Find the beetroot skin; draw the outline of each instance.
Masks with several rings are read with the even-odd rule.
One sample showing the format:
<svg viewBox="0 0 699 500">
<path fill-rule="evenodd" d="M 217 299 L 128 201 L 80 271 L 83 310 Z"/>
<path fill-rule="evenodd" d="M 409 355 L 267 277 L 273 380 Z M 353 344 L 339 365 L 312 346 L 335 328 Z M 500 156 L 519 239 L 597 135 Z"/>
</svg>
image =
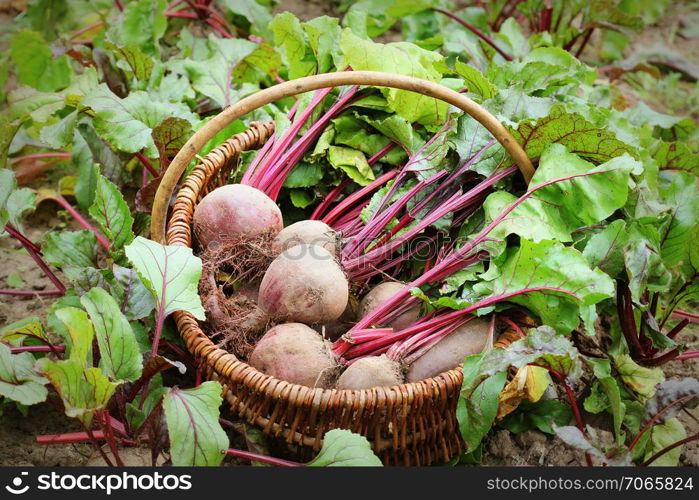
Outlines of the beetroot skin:
<svg viewBox="0 0 699 500">
<path fill-rule="evenodd" d="M 326 342 L 322 338 L 316 331 L 301 323 L 284 323 L 276 326 L 267 331 L 257 344 L 249 359 L 249 364 L 258 370 L 279 379 L 309 387 L 326 387 L 334 377 L 338 365 Z"/>
<path fill-rule="evenodd" d="M 340 376 L 336 384 L 336 389 L 355 390 L 369 389 L 375 387 L 389 387 L 399 385 L 403 383 L 403 378 L 402 369 L 400 363 L 389 358 L 385 355 L 362 358 L 351 364 Z"/>
<path fill-rule="evenodd" d="M 280 210 L 272 200 L 262 192 L 255 188 L 239 184 L 233 184 L 220 187 L 207 194 L 197 206 L 194 212 L 193 221 L 195 233 L 202 247 L 206 249 L 215 247 L 242 236 L 256 236 L 270 232 L 276 234 L 283 228 L 282 215 Z"/>
<path fill-rule="evenodd" d="M 465 357 L 472 354 L 481 353 L 487 341 L 490 329 L 490 321 L 486 318 L 474 318 L 438 342 L 410 365 L 406 377 L 407 382 L 415 382 L 433 377 L 439 374 L 452 369 L 463 363 Z"/>
<path fill-rule="evenodd" d="M 301 243 L 319 245 L 335 256 L 339 253 L 340 235 L 328 225 L 321 221 L 315 220 L 302 220 L 288 226 L 281 230 L 272 243 L 272 248 L 277 253 L 281 253 Z"/>
<path fill-rule="evenodd" d="M 378 307 L 387 301 L 395 294 L 404 288 L 405 284 L 394 281 L 387 281 L 377 285 L 365 295 L 360 304 L 359 311 L 359 319 L 362 319 Z M 417 320 L 420 310 L 420 306 L 417 306 L 403 313 L 390 322 L 385 326 L 392 327 L 395 331 L 401 330 L 410 326 Z"/>
<path fill-rule="evenodd" d="M 349 296 L 349 284 L 342 270 L 330 253 L 323 248 L 315 245 L 300 244 L 282 253 L 270 264 L 260 284 L 258 304 L 265 312 L 274 318 L 292 322 L 301 322 L 309 324 L 329 322 L 338 319 L 346 308 Z"/>
</svg>

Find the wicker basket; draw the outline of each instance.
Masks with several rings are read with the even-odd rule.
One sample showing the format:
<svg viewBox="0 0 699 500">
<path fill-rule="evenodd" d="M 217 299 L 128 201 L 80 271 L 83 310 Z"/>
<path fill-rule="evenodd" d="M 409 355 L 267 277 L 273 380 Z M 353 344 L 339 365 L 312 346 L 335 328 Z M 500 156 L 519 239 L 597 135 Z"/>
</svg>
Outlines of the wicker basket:
<svg viewBox="0 0 699 500">
<path fill-rule="evenodd" d="M 371 442 L 374 450 L 385 464 L 406 465 L 428 465 L 435 462 L 446 462 L 464 450 L 456 416 L 456 409 L 463 376 L 461 368 L 457 367 L 438 376 L 415 383 L 353 391 L 304 387 L 263 374 L 228 352 L 215 346 L 192 315 L 177 311 L 174 316 L 181 336 L 209 379 L 217 380 L 225 387 L 225 396 L 234 414 L 261 428 L 264 432 L 313 451 L 321 449 L 323 434 L 334 428 L 343 428 L 365 435 Z M 462 95 L 433 83 L 404 76 L 370 72 L 347 72 L 308 77 L 284 83 L 261 91 L 224 110 L 191 138 L 174 159 L 164 177 L 155 198 L 151 230 L 153 239 L 171 245 L 192 246 L 192 217 L 196 203 L 211 190 L 228 182 L 231 170 L 237 163 L 241 152 L 261 147 L 274 130 L 274 123 L 253 123 L 246 131 L 227 140 L 200 160 L 177 193 L 165 238 L 164 231 L 168 207 L 175 187 L 187 165 L 205 143 L 229 122 L 250 111 L 285 96 L 325 87 L 355 84 L 403 88 L 444 100 L 459 107 L 485 125 L 513 157 L 528 181 L 534 169 L 522 149 L 498 121 L 482 108 Z M 513 338 L 505 334 L 499 342 L 509 343 Z"/>
</svg>

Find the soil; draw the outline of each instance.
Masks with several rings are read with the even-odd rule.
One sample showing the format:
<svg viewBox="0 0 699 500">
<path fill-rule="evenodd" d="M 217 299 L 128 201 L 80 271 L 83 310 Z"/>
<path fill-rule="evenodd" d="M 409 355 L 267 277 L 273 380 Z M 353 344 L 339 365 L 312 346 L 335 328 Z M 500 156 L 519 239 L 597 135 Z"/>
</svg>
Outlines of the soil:
<svg viewBox="0 0 699 500">
<path fill-rule="evenodd" d="M 80 431 L 75 421 L 65 417 L 62 412 L 46 404 L 28 408 L 26 417 L 12 404 L 0 406 L 0 466 L 73 466 L 85 464 L 95 453 L 89 444 L 39 446 L 34 438 L 38 435 Z M 505 430 L 497 430 L 486 440 L 482 465 L 574 466 L 583 464 L 580 452 L 568 448 L 558 438 L 533 430 L 514 435 Z M 14 273 L 19 275 L 25 289 L 43 290 L 53 286 L 16 241 L 9 238 L 0 238 L 0 287 L 5 287 L 9 276 Z M 662 21 L 660 26 L 652 27 L 636 38 L 629 54 L 639 47 L 653 46 L 671 39 L 673 49 L 681 53 L 693 64 L 699 63 L 699 47 L 694 40 L 687 40 L 675 35 L 686 11 L 686 6 L 680 5 Z M 38 296 L 24 298 L 0 296 L 0 327 L 28 316 L 44 317 L 46 309 L 51 303 L 51 298 Z M 56 206 L 44 202 L 36 212 L 24 220 L 25 234 L 35 242 L 40 242 L 45 233 L 68 222 L 57 214 Z M 327 0 L 282 0 L 276 12 L 291 11 L 303 21 L 322 15 L 335 15 L 338 2 Z M 676 361 L 663 366 L 667 378 L 697 377 L 697 361 Z M 695 441 L 685 446 L 679 464 L 687 466 L 699 466 L 699 442 Z M 689 434 L 699 433 L 699 408 L 680 413 L 679 417 Z M 22 8 L 24 0 L 15 0 L 9 8 L 0 9 L 0 23 L 9 19 L 7 12 Z M 683 112 L 654 99 L 648 104 L 660 112 Z M 697 342 L 697 331 L 685 334 L 684 342 Z M 227 459 L 225 464 L 232 465 L 245 463 Z M 244 447 L 244 442 L 235 442 L 235 446 Z M 384 41 L 392 40 L 393 36 L 389 33 Z M 620 84 L 626 91 L 630 87 Z"/>
<path fill-rule="evenodd" d="M 0 420 L 0 466 L 80 466 L 93 454 L 90 445 L 85 444 L 63 445 L 39 445 L 36 441 L 36 435 L 55 434 L 80 431 L 79 427 L 75 420 L 66 418 L 61 410 L 58 410 L 46 404 L 29 407 L 27 416 L 22 415 L 14 405 L 3 405 Z"/>
<path fill-rule="evenodd" d="M 337 16 L 337 7 L 340 2 L 336 0 L 282 0 L 275 10 L 275 14 L 287 11 L 292 13 L 302 21 L 306 21 L 324 15 L 333 16 Z"/>
</svg>

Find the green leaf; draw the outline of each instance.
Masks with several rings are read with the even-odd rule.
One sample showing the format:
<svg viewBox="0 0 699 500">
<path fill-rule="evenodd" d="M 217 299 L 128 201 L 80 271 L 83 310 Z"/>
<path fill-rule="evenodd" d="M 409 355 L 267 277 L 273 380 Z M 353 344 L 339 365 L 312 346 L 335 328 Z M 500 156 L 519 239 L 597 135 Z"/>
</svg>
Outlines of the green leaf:
<svg viewBox="0 0 699 500">
<path fill-rule="evenodd" d="M 353 3 L 343 22 L 359 35 L 375 37 L 390 29 L 398 20 L 413 15 L 434 7 L 443 6 L 443 2 L 432 0 L 360 0 Z"/>
<path fill-rule="evenodd" d="M 673 418 L 660 425 L 655 425 L 649 430 L 650 438 L 646 450 L 644 460 L 648 460 L 656 453 L 668 446 L 687 437 L 687 433 L 679 419 Z M 654 466 L 678 466 L 683 447 L 680 446 L 661 456 L 649 465 Z"/>
<path fill-rule="evenodd" d="M 210 98 L 217 104 L 222 107 L 229 105 L 242 96 L 247 87 L 231 86 L 232 74 L 237 65 L 252 53 L 258 47 L 255 43 L 242 39 L 211 39 L 214 51 L 210 58 L 202 61 L 186 60 L 182 61 L 182 69 L 198 92 Z M 181 118 L 188 117 L 177 114 Z M 247 89 L 249 93 L 253 89 Z"/>
<path fill-rule="evenodd" d="M 164 317 L 177 310 L 187 311 L 200 320 L 205 320 L 205 313 L 197 289 L 202 270 L 201 260 L 193 255 L 191 248 L 176 246 L 165 246 L 139 236 L 132 243 L 125 247 L 127 257 L 131 262 L 138 273 L 141 279 L 155 297 L 159 314 Z"/>
<path fill-rule="evenodd" d="M 149 87 L 148 91 L 150 96 L 155 100 L 162 102 L 171 102 L 176 103 L 182 101 L 186 102 L 196 97 L 195 91 L 192 87 L 187 77 L 173 72 L 169 72 L 158 81 L 151 78 L 149 82 Z M 153 87 L 157 84 L 157 88 Z"/>
<path fill-rule="evenodd" d="M 92 190 L 88 193 L 83 193 L 83 202 L 87 210 L 92 203 L 97 183 L 97 177 L 99 172 L 120 188 L 129 181 L 130 175 L 125 167 L 129 155 L 114 151 L 109 144 L 100 137 L 92 125 L 88 123 L 80 123 L 77 128 L 78 132 L 75 136 L 75 144 L 83 149 L 76 154 L 73 150 L 73 159 L 78 161 L 81 176 L 78 180 L 78 186 L 82 182 L 83 191 Z M 81 192 L 76 185 L 76 196 Z M 94 164 L 98 164 L 100 168 L 95 171 Z M 84 180 L 81 175 L 85 175 Z"/>
<path fill-rule="evenodd" d="M 163 405 L 171 446 L 170 450 L 173 466 L 216 466 L 220 464 L 224 457 L 229 444 L 228 436 L 219 424 L 219 408 L 222 402 L 222 387 L 218 382 L 208 381 L 195 388 L 183 390 L 176 387 L 170 388 L 164 396 Z"/>
<path fill-rule="evenodd" d="M 133 381 L 140 377 L 142 370 L 142 362 L 136 338 L 127 319 L 122 313 L 116 301 L 103 288 L 94 288 L 82 296 L 81 302 L 87 311 L 94 326 L 96 336 L 101 355 L 100 364 L 101 369 L 110 379 L 122 381 L 124 380 Z"/>
<path fill-rule="evenodd" d="M 147 82 L 151 77 L 155 62 L 151 57 L 142 52 L 138 46 L 134 45 L 128 45 L 120 46 L 113 44 L 107 43 L 105 47 L 112 51 L 122 60 L 126 63 L 127 67 L 132 73 L 134 78 L 141 82 Z"/>
<path fill-rule="evenodd" d="M 0 221 L 4 227 L 8 217 L 5 205 L 7 204 L 7 200 L 12 192 L 17 186 L 17 181 L 15 178 L 15 173 L 11 170 L 4 168 L 0 168 L 0 214 L 2 214 Z"/>
<path fill-rule="evenodd" d="M 549 97 L 538 97 L 529 95 L 527 92 L 516 88 L 508 88 L 502 90 L 493 98 L 484 103 L 491 112 L 495 114 L 502 123 L 516 128 L 519 122 L 526 119 L 531 120 L 546 117 L 557 101 L 553 98 Z"/>
<path fill-rule="evenodd" d="M 100 175 L 97 180 L 96 193 L 93 203 L 89 209 L 89 213 L 96 220 L 106 237 L 113 243 L 114 247 L 118 250 L 133 241 L 134 235 L 132 230 L 133 218 L 120 190 L 112 183 L 104 177 Z"/>
<path fill-rule="evenodd" d="M 55 149 L 60 150 L 72 144 L 75 126 L 78 118 L 78 112 L 76 109 L 55 123 L 41 128 L 40 135 L 41 141 Z"/>
<path fill-rule="evenodd" d="M 258 0 L 223 0 L 223 5 L 234 13 L 241 16 L 250 22 L 254 29 L 254 33 L 258 34 L 264 38 L 269 38 L 270 34 L 269 25 L 272 20 L 272 15 L 269 9 L 256 1 Z"/>
<path fill-rule="evenodd" d="M 355 149 L 337 146 L 330 146 L 328 150 L 328 161 L 333 168 L 340 169 L 344 171 L 351 179 L 361 186 L 365 186 L 372 182 L 376 178 L 363 153 Z"/>
<path fill-rule="evenodd" d="M 80 296 L 84 294 L 94 287 L 106 287 L 107 285 L 108 271 L 97 269 L 93 267 L 86 267 L 82 268 L 76 267 L 67 267 L 63 269 L 63 271 L 67 278 L 71 281 L 74 286 L 75 292 Z"/>
<path fill-rule="evenodd" d="M 18 125 L 25 120 L 31 119 L 38 123 L 43 123 L 47 121 L 51 115 L 64 108 L 65 106 L 64 98 L 58 93 L 46 93 L 40 92 L 30 87 L 20 87 L 9 92 L 7 100 L 10 106 L 8 110 L 7 114 L 4 118 L 14 122 Z M 14 133 L 8 136 L 11 140 Z M 11 130 L 11 127 L 6 130 Z"/>
<path fill-rule="evenodd" d="M 665 380 L 664 374 L 661 368 L 647 368 L 639 365 L 627 354 L 614 354 L 610 352 L 611 359 L 619 375 L 626 385 L 638 394 L 646 398 L 652 397 L 655 393 L 657 385 Z"/>
<path fill-rule="evenodd" d="M 70 266 L 79 267 L 96 267 L 96 238 L 93 232 L 85 230 L 79 231 L 66 231 L 49 233 L 46 237 L 45 242 L 42 248 L 42 252 L 49 263 L 58 267 L 66 267 Z"/>
<path fill-rule="evenodd" d="M 659 190 L 663 202 L 672 207 L 668 222 L 662 230 L 661 240 L 662 244 L 661 251 L 663 263 L 669 268 L 676 268 L 681 271 L 684 276 L 690 277 L 699 272 L 699 265 L 697 241 L 699 234 L 699 188 L 694 175 L 679 171 L 677 172 L 663 172 L 659 179 L 660 183 Z"/>
<path fill-rule="evenodd" d="M 498 397 L 504 386 L 507 378 L 506 368 L 502 371 L 493 373 L 486 377 L 481 377 L 488 355 L 479 354 L 469 356 L 465 359 L 463 367 L 464 379 L 457 409 L 457 418 L 462 436 L 467 445 L 467 451 L 472 451 L 476 449 L 484 437 L 491 429 L 496 416 L 499 403 Z"/>
<path fill-rule="evenodd" d="M 299 162 L 294 168 L 285 180 L 283 186 L 289 188 L 304 188 L 317 186 L 323 177 L 324 172 L 321 166 L 315 163 Z"/>
<path fill-rule="evenodd" d="M 145 149 L 144 155 L 151 158 L 157 156 L 157 151 L 151 135 L 152 129 L 161 123 L 165 118 L 173 116 L 185 119 L 193 125 L 199 121 L 184 103 L 173 103 L 157 101 L 147 93 L 142 91 L 131 92 L 126 98 L 120 99 L 104 84 L 100 84 L 96 89 L 84 98 L 83 104 L 91 108 L 95 113 L 93 121 L 95 128 L 99 135 L 120 150 L 129 153 L 134 153 Z"/>
<path fill-rule="evenodd" d="M 638 15 L 632 14 L 628 6 L 608 0 L 594 0 L 590 5 L 588 22 L 590 25 L 600 27 L 605 29 L 622 31 L 622 28 L 636 32 L 640 32 L 644 26 L 644 20 Z M 639 2 L 638 6 L 644 13 L 648 17 L 652 16 L 652 7 L 643 2 Z M 658 8 L 662 9 L 663 2 L 658 2 Z"/>
<path fill-rule="evenodd" d="M 297 189 L 292 189 L 289 193 L 291 202 L 294 206 L 302 209 L 307 207 L 315 201 L 315 197 L 313 193 L 305 190 Z"/>
<path fill-rule="evenodd" d="M 427 51 L 407 42 L 401 42 L 382 44 L 359 38 L 348 29 L 344 29 L 341 36 L 340 47 L 345 58 L 346 63 L 355 70 L 379 71 L 416 77 L 436 82 L 442 78 L 443 57 L 435 52 Z M 410 122 L 416 122 L 436 128 L 447 120 L 447 104 L 430 97 L 403 90 L 381 88 L 381 92 L 386 97 L 390 109 Z"/>
<path fill-rule="evenodd" d="M 87 427 L 91 425 L 94 414 L 105 409 L 118 384 L 109 381 L 102 373 L 99 368 L 85 368 L 80 362 L 74 359 L 59 361 L 52 361 L 45 358 L 39 361 L 39 368 L 49 380 L 61 397 L 63 402 L 66 415 L 79 420 Z"/>
<path fill-rule="evenodd" d="M 647 289 L 652 292 L 658 291 L 663 292 L 667 290 L 671 281 L 671 276 L 665 265 L 667 261 L 664 261 L 658 248 L 657 237 L 649 238 L 644 234 L 634 224 L 628 233 L 629 239 L 623 251 L 625 264 L 633 300 L 638 302 Z"/>
<path fill-rule="evenodd" d="M 668 142 L 658 141 L 656 145 L 651 151 L 652 156 L 657 162 L 661 169 L 674 170 L 683 170 L 696 175 L 699 174 L 699 154 L 691 149 L 689 144 L 685 142 Z"/>
<path fill-rule="evenodd" d="M 450 151 L 450 138 L 453 130 L 456 126 L 456 121 L 451 114 L 449 121 L 423 145 L 416 151 L 411 154 L 407 168 L 408 170 L 416 173 L 419 179 L 425 180 L 435 173 L 440 170 L 448 170 L 455 166 L 447 159 Z"/>
<path fill-rule="evenodd" d="M 294 79 L 315 73 L 317 63 L 309 47 L 307 55 L 307 50 L 304 32 L 298 19 L 290 12 L 282 12 L 274 17 L 269 26 L 273 33 L 274 45 L 279 48 L 284 58 L 290 79 Z"/>
<path fill-rule="evenodd" d="M 521 60 L 510 61 L 498 66 L 492 65 L 485 74 L 495 86 L 503 89 L 508 88 L 516 88 L 542 96 L 546 96 L 555 93 L 565 94 L 569 88 L 576 89 L 581 85 L 592 85 L 596 75 L 596 71 L 582 63 L 565 50 L 557 47 L 541 47 L 533 50 Z"/>
<path fill-rule="evenodd" d="M 34 338 L 49 340 L 44 329 L 41 319 L 36 316 L 32 316 L 17 321 L 0 328 L 0 341 L 18 346 L 23 345 L 24 341 Z"/>
<path fill-rule="evenodd" d="M 636 157 L 636 152 L 632 147 L 617 139 L 615 133 L 608 129 L 596 126 L 589 122 L 581 115 L 574 113 L 567 113 L 562 105 L 555 105 L 551 110 L 548 116 L 534 121 L 527 121 L 520 123 L 518 128 L 512 132 L 515 138 L 524 148 L 530 158 L 539 158 L 550 143 L 556 143 L 563 144 L 567 150 L 590 160 L 601 163 L 628 152 L 632 157 Z"/>
<path fill-rule="evenodd" d="M 169 117 L 164 120 L 152 130 L 152 137 L 159 154 L 161 166 L 167 166 L 169 162 L 168 157 L 176 155 L 189 138 L 193 133 L 191 123 L 184 119 L 175 117 Z"/>
<path fill-rule="evenodd" d="M 572 240 L 571 233 L 580 227 L 592 225 L 604 220 L 626 204 L 630 174 L 640 164 L 627 155 L 615 158 L 597 167 L 573 154 L 566 151 L 565 147 L 559 144 L 553 144 L 542 154 L 538 169 L 530 182 L 530 190 L 555 180 L 588 173 L 594 174 L 555 182 L 537 190 L 535 194 L 516 207 L 489 235 L 502 241 L 508 234 L 516 234 L 534 241 L 553 239 L 566 242 Z M 484 204 L 487 221 L 492 221 L 517 198 L 508 192 L 500 191 L 489 196 Z M 504 249 L 504 245 L 500 245 L 498 253 Z"/>
<path fill-rule="evenodd" d="M 456 73 L 463 77 L 464 81 L 469 93 L 474 93 L 481 96 L 482 100 L 490 99 L 498 93 L 497 89 L 479 70 L 456 59 L 455 64 L 455 69 Z"/>
<path fill-rule="evenodd" d="M 69 337 L 65 339 L 69 358 L 84 367 L 91 366 L 92 362 L 92 343 L 94 336 L 93 324 L 89 321 L 86 312 L 75 307 L 65 307 L 55 311 L 54 314 L 64 325 L 68 333 Z"/>
<path fill-rule="evenodd" d="M 278 76 L 282 63 L 281 55 L 273 46 L 265 42 L 258 44 L 254 51 L 237 64 L 233 71 L 233 81 L 237 83 L 252 82 L 258 82 L 265 74 L 274 77 Z"/>
<path fill-rule="evenodd" d="M 318 156 L 323 154 L 334 141 L 334 145 L 343 145 L 359 150 L 367 156 L 371 156 L 377 153 L 391 141 L 382 134 L 378 134 L 363 121 L 362 119 L 348 115 L 343 115 L 332 121 L 333 126 L 328 128 L 322 135 L 314 149 L 313 156 Z M 389 153 L 381 160 L 390 163 Z"/>
<path fill-rule="evenodd" d="M 625 415 L 626 405 L 622 402 L 620 389 L 617 381 L 612 375 L 611 365 L 609 359 L 586 358 L 586 362 L 593 368 L 593 371 L 599 382 L 599 386 L 606 396 L 609 408 L 613 418 L 613 424 L 614 432 L 618 442 L 623 442 L 623 436 L 621 430 L 621 425 Z M 586 399 L 584 404 L 588 412 L 588 400 Z"/>
<path fill-rule="evenodd" d="M 133 429 L 140 429 L 148 417 L 166 394 L 168 389 L 162 386 L 162 376 L 158 373 L 152 378 L 148 393 L 141 408 L 138 401 L 126 404 L 126 417 Z"/>
<path fill-rule="evenodd" d="M 166 6 L 166 0 L 136 0 L 126 4 L 123 14 L 123 22 L 116 24 L 113 37 L 118 44 L 140 47 L 153 56 L 159 52 L 158 41 L 165 33 L 167 26 L 167 19 L 164 13 Z"/>
<path fill-rule="evenodd" d="M 566 425 L 572 420 L 573 416 L 570 406 L 564 402 L 552 399 L 532 403 L 526 400 L 522 401 L 516 411 L 506 416 L 498 425 L 514 433 L 518 433 L 535 428 L 547 434 L 554 434 L 553 424 L 560 426 Z"/>
<path fill-rule="evenodd" d="M 317 73 L 324 73 L 333 71 L 335 67 L 340 65 L 339 44 L 341 29 L 337 18 L 322 16 L 310 20 L 302 24 L 303 29 L 307 36 L 309 45 L 317 61 Z"/>
<path fill-rule="evenodd" d="M 152 312 L 155 307 L 155 303 L 153 295 L 150 291 L 144 284 L 135 270 L 127 268 L 114 264 L 112 270 L 114 277 L 114 285 L 111 289 L 113 295 L 121 305 L 121 310 L 129 320 L 133 321 L 145 318 Z"/>
<path fill-rule="evenodd" d="M 36 208 L 36 194 L 32 189 L 26 188 L 21 188 L 17 189 L 14 189 L 7 198 L 4 209 L 5 209 L 9 223 L 11 224 L 21 232 L 23 232 L 22 218 L 27 212 L 32 211 Z"/>
<path fill-rule="evenodd" d="M 64 54 L 54 59 L 50 47 L 38 32 L 25 29 L 17 33 L 10 42 L 10 55 L 15 66 L 17 76 L 20 82 L 35 88 L 41 91 L 50 92 L 67 87 L 70 83 L 72 70 L 68 56 Z"/>
<path fill-rule="evenodd" d="M 590 238 L 583 251 L 583 255 L 593 267 L 598 267 L 612 277 L 615 277 L 624 270 L 624 259 L 623 250 L 628 241 L 628 236 L 626 224 L 624 220 L 620 219 L 612 222 Z"/>
<path fill-rule="evenodd" d="M 627 154 L 612 159 L 596 167 L 572 154 L 567 152 L 565 147 L 555 143 L 545 150 L 541 157 L 539 166 L 530 182 L 530 186 L 537 186 L 547 181 L 588 172 L 602 172 L 598 174 L 576 178 L 568 181 L 557 182 L 538 191 L 536 197 L 546 203 L 559 206 L 559 210 L 565 209 L 565 213 L 571 224 L 578 227 L 593 224 L 603 220 L 625 205 L 627 199 L 629 176 L 634 169 L 640 167 L 640 163 Z"/>
<path fill-rule="evenodd" d="M 424 141 L 422 141 L 408 121 L 404 118 L 395 114 L 390 114 L 381 118 L 374 118 L 356 113 L 356 116 L 366 122 L 386 137 L 400 145 L 408 151 L 414 152 L 424 145 Z"/>
<path fill-rule="evenodd" d="M 350 467 L 383 466 L 378 457 L 374 454 L 368 441 L 365 437 L 343 429 L 334 429 L 327 432 L 323 439 L 323 445 L 318 455 L 310 462 L 306 465 L 313 467 Z"/>
<path fill-rule="evenodd" d="M 586 314 L 586 309 L 603 300 L 614 296 L 615 290 L 613 281 L 599 269 L 592 269 L 580 252 L 573 248 L 566 248 L 562 243 L 546 240 L 536 243 L 522 238 L 520 249 L 510 249 L 506 261 L 498 268 L 491 267 L 487 275 L 482 276 L 488 281 L 475 286 L 476 291 L 485 292 L 491 295 L 505 295 L 524 290 L 531 290 L 527 293 L 510 297 L 506 300 L 525 306 L 540 318 L 543 324 L 551 326 L 560 333 L 568 333 L 578 326 L 580 316 Z M 541 287 L 540 291 L 532 290 Z"/>
<path fill-rule="evenodd" d="M 511 49 L 509 52 L 515 58 L 526 57 L 529 52 L 530 43 L 529 42 L 522 32 L 523 29 L 518 20 L 513 17 L 508 17 L 502 24 L 499 29 L 498 38 L 504 39 L 509 45 Z"/>
<path fill-rule="evenodd" d="M 515 234 L 532 241 L 537 242 L 547 239 L 564 242 L 573 241 L 570 233 L 574 228 L 569 227 L 557 207 L 552 207 L 535 197 L 532 197 L 520 204 L 490 232 L 490 237 L 500 241 L 500 245 L 494 245 L 490 255 L 497 256 L 505 249 L 505 240 L 508 235 Z M 506 191 L 498 191 L 488 196 L 483 206 L 487 222 L 491 222 L 516 201 L 517 197 Z"/>
<path fill-rule="evenodd" d="M 24 405 L 32 405 L 45 401 L 48 391 L 44 386 L 49 382 L 34 371 L 35 357 L 30 353 L 11 354 L 11 348 L 0 342 L 0 395 Z"/>
</svg>

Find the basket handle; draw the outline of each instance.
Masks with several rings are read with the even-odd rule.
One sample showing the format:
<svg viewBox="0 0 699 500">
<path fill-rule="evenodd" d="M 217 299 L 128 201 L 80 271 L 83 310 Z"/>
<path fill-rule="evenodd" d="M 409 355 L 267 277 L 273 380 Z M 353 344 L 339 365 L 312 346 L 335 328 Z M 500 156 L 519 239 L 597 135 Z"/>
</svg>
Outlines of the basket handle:
<svg viewBox="0 0 699 500">
<path fill-rule="evenodd" d="M 259 91 L 224 109 L 200 129 L 187 141 L 174 158 L 165 172 L 155 195 L 152 212 L 151 227 L 151 239 L 161 243 L 165 243 L 166 220 L 169 201 L 180 178 L 192 159 L 206 143 L 232 121 L 254 110 L 283 98 L 323 88 L 351 85 L 361 85 L 393 88 L 410 91 L 439 99 L 459 108 L 483 125 L 499 142 L 510 155 L 518 166 L 526 181 L 529 182 L 534 172 L 534 167 L 523 149 L 501 123 L 484 108 L 465 96 L 442 85 L 426 80 L 403 75 L 371 71 L 347 71 L 314 75 L 284 82 Z"/>
</svg>

